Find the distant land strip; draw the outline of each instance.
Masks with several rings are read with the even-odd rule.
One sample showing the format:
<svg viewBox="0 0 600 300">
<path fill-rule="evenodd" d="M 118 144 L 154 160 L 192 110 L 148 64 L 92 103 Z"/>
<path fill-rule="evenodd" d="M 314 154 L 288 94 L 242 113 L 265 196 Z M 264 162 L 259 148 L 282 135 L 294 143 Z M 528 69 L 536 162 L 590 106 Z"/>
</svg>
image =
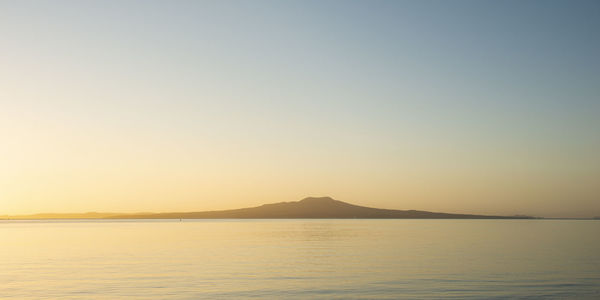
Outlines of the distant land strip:
<svg viewBox="0 0 600 300">
<path fill-rule="evenodd" d="M 309 197 L 298 201 L 267 204 L 256 207 L 226 210 L 195 212 L 147 213 L 125 214 L 92 212 L 79 214 L 41 214 L 14 216 L 2 216 L 1 219 L 536 219 L 536 217 L 520 215 L 512 216 L 499 216 L 445 213 L 413 210 L 397 210 L 373 208 L 355 205 L 333 199 L 329 197 Z"/>
</svg>

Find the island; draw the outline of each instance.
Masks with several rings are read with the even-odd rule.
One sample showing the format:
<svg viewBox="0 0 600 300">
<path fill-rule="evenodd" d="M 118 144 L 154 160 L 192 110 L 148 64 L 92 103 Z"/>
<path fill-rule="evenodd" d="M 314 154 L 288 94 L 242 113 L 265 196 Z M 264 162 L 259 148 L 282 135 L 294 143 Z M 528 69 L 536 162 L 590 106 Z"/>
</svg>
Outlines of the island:
<svg viewBox="0 0 600 300">
<path fill-rule="evenodd" d="M 464 214 L 445 213 L 414 210 L 400 210 L 373 208 L 355 205 L 333 199 L 329 197 L 308 197 L 298 201 L 267 204 L 256 207 L 226 210 L 195 212 L 151 213 L 137 214 L 123 214 L 104 217 L 115 219 L 300 219 L 304 218 L 309 219 L 533 219 L 533 217 L 525 216 L 499 216 Z"/>
</svg>

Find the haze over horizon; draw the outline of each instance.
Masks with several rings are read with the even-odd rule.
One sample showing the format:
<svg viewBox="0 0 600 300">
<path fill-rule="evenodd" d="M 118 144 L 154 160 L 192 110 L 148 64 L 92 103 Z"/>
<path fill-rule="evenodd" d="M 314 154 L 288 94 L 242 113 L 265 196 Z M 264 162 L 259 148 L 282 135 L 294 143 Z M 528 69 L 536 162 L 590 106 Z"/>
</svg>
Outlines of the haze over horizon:
<svg viewBox="0 0 600 300">
<path fill-rule="evenodd" d="M 523 214 L 544 217 L 592 217 L 600 215 L 600 40 L 599 1 L 436 1 L 311 1 L 285 2 L 269 1 L 230 2 L 226 1 L 0 1 L 0 215 L 44 213 L 202 211 L 240 208 L 323 195 L 357 205 L 380 208 L 491 215 Z"/>
</svg>

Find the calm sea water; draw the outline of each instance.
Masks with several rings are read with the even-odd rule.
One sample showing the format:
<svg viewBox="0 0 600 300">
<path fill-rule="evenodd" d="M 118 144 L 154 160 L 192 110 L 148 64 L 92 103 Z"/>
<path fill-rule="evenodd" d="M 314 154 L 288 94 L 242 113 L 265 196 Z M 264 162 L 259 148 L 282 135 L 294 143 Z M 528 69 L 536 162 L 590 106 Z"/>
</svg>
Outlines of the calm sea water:
<svg viewBox="0 0 600 300">
<path fill-rule="evenodd" d="M 191 220 L 143 221 L 0 221 L 0 298 L 103 299 L 129 298 L 142 299 L 237 299 L 242 298 L 297 299 L 460 298 L 544 298 L 600 299 L 600 221 L 547 220 Z"/>
</svg>

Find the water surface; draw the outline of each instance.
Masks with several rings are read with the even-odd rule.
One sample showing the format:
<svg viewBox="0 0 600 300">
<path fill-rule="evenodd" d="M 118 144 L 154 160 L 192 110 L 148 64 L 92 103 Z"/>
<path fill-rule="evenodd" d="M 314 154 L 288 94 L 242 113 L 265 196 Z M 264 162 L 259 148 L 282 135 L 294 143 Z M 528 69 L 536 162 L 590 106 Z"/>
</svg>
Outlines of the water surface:
<svg viewBox="0 0 600 300">
<path fill-rule="evenodd" d="M 125 298 L 145 299 L 252 298 L 344 299 L 453 298 L 545 298 L 600 299 L 600 221 L 568 220 L 182 220 L 120 220 L 104 221 L 81 220 L 77 221 L 0 221 L 0 298 L 106 299 Z"/>
</svg>

